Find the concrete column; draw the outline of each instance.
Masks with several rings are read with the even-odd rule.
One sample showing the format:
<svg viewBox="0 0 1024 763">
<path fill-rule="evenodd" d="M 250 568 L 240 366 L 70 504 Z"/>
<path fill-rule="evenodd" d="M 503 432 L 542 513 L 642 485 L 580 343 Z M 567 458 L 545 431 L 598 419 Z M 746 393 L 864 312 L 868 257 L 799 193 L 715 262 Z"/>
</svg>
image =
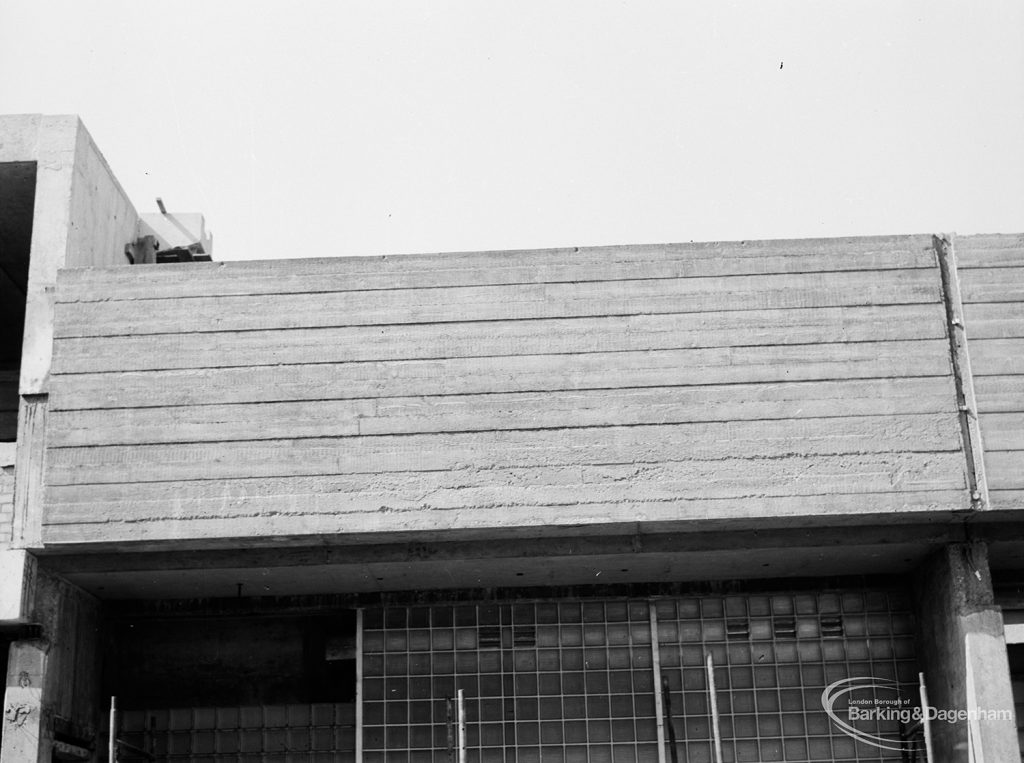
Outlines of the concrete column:
<svg viewBox="0 0 1024 763">
<path fill-rule="evenodd" d="M 10 645 L 4 696 L 3 739 L 0 748 L 0 763 L 51 763 L 55 729 L 65 736 L 62 743 L 82 749 L 91 747 L 99 751 L 101 739 L 102 699 L 100 695 L 100 604 L 91 596 L 57 576 L 39 568 L 36 577 L 31 610 L 27 619 L 41 628 L 41 637 L 17 639 Z"/>
<path fill-rule="evenodd" d="M 47 660 L 49 645 L 44 639 L 12 642 L 9 651 L 4 703 L 4 725 L 0 761 L 4 763 L 49 763 L 52 759 L 52 723 L 50 718 L 45 718 L 44 687 L 47 671 Z"/>
<path fill-rule="evenodd" d="M 982 716 L 976 720 L 937 721 L 932 724 L 936 763 L 1020 763 L 1006 646 L 1001 611 L 995 606 L 986 545 L 982 543 L 951 544 L 931 556 L 918 570 L 915 580 L 919 652 L 932 706 L 941 710 L 975 711 Z M 993 719 L 983 717 L 989 711 L 1009 711 L 1009 718 Z"/>
</svg>

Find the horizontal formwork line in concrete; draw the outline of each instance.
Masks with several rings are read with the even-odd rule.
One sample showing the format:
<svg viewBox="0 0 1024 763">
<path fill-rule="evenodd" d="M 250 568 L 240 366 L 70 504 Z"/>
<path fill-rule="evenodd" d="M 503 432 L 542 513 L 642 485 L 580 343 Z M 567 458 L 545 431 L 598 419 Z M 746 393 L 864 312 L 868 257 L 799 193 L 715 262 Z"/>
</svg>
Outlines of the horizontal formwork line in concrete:
<svg viewBox="0 0 1024 763">
<path fill-rule="evenodd" d="M 602 352 L 574 355 L 531 355 L 490 358 L 462 358 L 189 370 L 127 371 L 115 376 L 107 373 L 52 377 L 50 410 L 140 407 L 241 402 L 419 396 L 609 388 L 621 388 L 903 377 L 945 376 L 951 373 L 948 343 L 943 340 L 902 341 L 672 350 Z"/>
<path fill-rule="evenodd" d="M 1024 267 L 1024 248 L 1020 249 L 1008 249 L 1002 252 L 984 252 L 987 258 L 990 254 L 992 259 L 978 259 L 972 256 L 969 264 L 965 264 L 960 260 L 959 249 L 957 253 L 958 260 L 957 265 L 958 273 L 969 276 L 979 271 L 990 270 L 996 271 L 1006 269 L 1011 269 Z"/>
<path fill-rule="evenodd" d="M 794 308 L 760 311 L 717 311 L 698 314 L 687 313 L 407 325 L 301 328 L 64 338 L 55 340 L 53 373 L 62 374 L 195 368 L 241 367 L 309 363 L 352 362 L 379 360 L 439 360 L 457 357 L 498 357 L 514 355 L 553 355 L 644 350 L 841 343 L 945 338 L 945 313 L 940 304 L 826 308 Z"/>
<path fill-rule="evenodd" d="M 612 280 L 640 277 L 721 277 L 793 272 L 802 273 L 847 270 L 881 270 L 937 267 L 931 237 L 919 236 L 877 240 L 844 240 L 770 243 L 654 245 L 410 256 L 279 260 L 200 264 L 172 264 L 151 268 L 68 269 L 60 274 L 60 300 L 77 301 L 134 298 L 171 298 L 233 294 L 250 294 L 528 284 Z"/>
<path fill-rule="evenodd" d="M 929 324 L 943 307 L 938 303 L 893 303 L 885 305 L 853 305 L 826 307 L 779 307 L 725 310 L 644 312 L 548 317 L 521 317 L 475 320 L 471 319 L 350 325 L 295 326 L 171 331 L 152 333 L 131 333 L 57 337 L 55 341 L 61 346 L 72 346 L 100 340 L 119 341 L 136 340 L 144 345 L 163 337 L 170 342 L 180 342 L 186 339 L 228 337 L 234 341 L 239 338 L 279 336 L 286 339 L 325 332 L 340 331 L 365 334 L 368 339 L 374 336 L 406 332 L 422 332 L 437 337 L 446 336 L 445 332 L 482 332 L 493 339 L 504 340 L 503 332 L 512 337 L 534 337 L 543 326 L 560 326 L 570 329 L 579 322 L 593 322 L 598 329 L 603 323 L 606 328 L 645 320 L 693 321 L 698 320 L 734 322 L 738 336 L 749 325 L 763 330 L 788 318 L 794 321 L 796 326 L 812 326 L 819 322 L 824 330 L 829 328 L 829 319 L 852 320 L 856 325 L 856 318 L 869 314 L 879 315 L 877 330 L 883 332 L 884 311 L 906 314 L 888 316 L 890 320 L 914 320 L 919 309 L 924 323 Z M 913 327 L 903 327 L 909 338 L 916 337 Z M 817 315 L 822 317 L 818 322 L 810 319 Z"/>
<path fill-rule="evenodd" d="M 632 495 L 652 497 L 752 497 L 864 492 L 897 492 L 939 488 L 966 489 L 963 455 L 956 451 L 914 452 L 815 455 L 787 454 L 774 457 L 725 457 L 715 460 L 684 459 L 672 454 L 657 462 L 553 465 L 471 468 L 430 471 L 317 475 L 285 477 L 149 482 L 97 483 L 49 487 L 46 500 L 52 506 L 115 504 L 133 517 L 148 504 L 172 502 L 183 512 L 190 512 L 198 501 L 221 505 L 224 512 L 252 511 L 257 503 L 271 511 L 275 502 L 295 508 L 312 496 L 347 502 L 350 507 L 408 508 L 455 505 L 478 506 L 525 504 L 541 496 L 544 501 L 575 502 L 584 494 L 599 494 L 602 499 Z"/>
<path fill-rule="evenodd" d="M 117 442 L 110 441 L 70 443 L 58 439 L 46 445 L 51 451 L 126 445 L 165 445 L 186 446 L 196 444 L 221 444 L 228 445 L 244 443 L 280 442 L 286 440 L 293 443 L 314 440 L 365 439 L 370 437 L 461 434 L 477 435 L 495 432 L 573 432 L 637 426 L 664 426 L 668 425 L 758 423 L 812 419 L 831 419 L 839 423 L 849 419 L 885 418 L 890 419 L 895 415 L 911 415 L 915 413 L 900 409 L 889 412 L 855 413 L 844 415 L 819 414 L 738 418 L 688 418 L 677 421 L 660 419 L 651 421 L 643 420 L 616 421 L 601 423 L 546 423 L 515 426 L 491 426 L 480 428 L 433 429 L 405 431 L 361 431 L 343 432 L 321 431 L 304 434 L 289 432 L 274 434 L 259 431 L 259 425 L 254 423 L 252 432 L 240 437 L 205 437 L 182 439 L 164 439 Z M 950 406 L 928 405 L 926 413 L 949 413 Z M 82 425 L 65 416 L 62 421 L 74 427 Z"/>
<path fill-rule="evenodd" d="M 900 270 L 922 270 L 937 267 L 934 253 L 898 252 L 891 255 L 866 257 L 829 255 L 793 262 L 791 258 L 765 258 L 754 260 L 720 260 L 661 262 L 652 266 L 646 263 L 595 264 L 586 266 L 555 266 L 522 268 L 514 275 L 503 272 L 474 271 L 448 282 L 438 278 L 434 270 L 413 275 L 376 273 L 364 275 L 361 280 L 353 281 L 343 274 L 308 276 L 239 277 L 222 271 L 209 271 L 206 279 L 195 278 L 188 283 L 161 281 L 152 283 L 144 277 L 120 281 L 116 287 L 110 281 L 83 283 L 76 275 L 78 270 L 62 271 L 71 274 L 62 280 L 58 303 L 63 304 L 149 300 L 174 300 L 205 297 L 228 297 L 306 294 L 394 292 L 448 289 L 653 281 L 699 278 L 722 280 L 746 276 L 806 276 L 825 273 L 870 273 Z"/>
<path fill-rule="evenodd" d="M 624 387 L 576 387 L 568 389 L 545 389 L 514 392 L 485 392 L 432 394 L 411 396 L 377 395 L 362 397 L 344 397 L 261 400 L 257 403 L 247 402 L 194 402 L 174 404 L 161 401 L 143 405 L 79 408 L 51 407 L 51 411 L 58 413 L 72 413 L 80 411 L 140 411 L 171 408 L 183 410 L 205 408 L 227 408 L 233 406 L 324 403 L 346 401 L 358 404 L 367 401 L 380 401 L 386 404 L 394 400 L 412 399 L 441 403 L 448 400 L 497 397 L 508 395 L 547 395 L 603 393 L 629 393 L 653 389 L 676 390 L 683 394 L 720 390 L 724 391 L 735 390 L 738 395 L 748 390 L 760 394 L 765 390 L 791 385 L 812 387 L 821 384 L 843 384 L 859 382 L 892 383 L 920 381 L 925 382 L 952 383 L 952 375 L 932 375 L 885 377 L 853 377 L 813 379 L 798 381 L 758 382 L 729 382 L 710 384 L 685 384 Z M 983 377 L 995 380 L 1006 380 L 1014 386 L 1003 397 L 1008 399 L 1013 392 L 1020 377 Z M 907 413 L 927 412 L 923 410 L 906 410 Z"/>
<path fill-rule="evenodd" d="M 994 447 L 985 450 L 985 456 L 1000 454 L 1005 454 L 1003 457 L 1012 459 L 1024 457 L 1024 446 L 1015 442 L 1004 442 Z M 1021 478 L 1022 485 L 1024 483 L 1024 474 Z"/>
<path fill-rule="evenodd" d="M 201 461 L 195 454 L 220 445 L 236 449 L 238 455 L 283 456 L 299 451 L 322 457 L 338 454 L 357 459 L 367 453 L 381 457 L 405 454 L 429 460 L 431 450 L 441 457 L 463 458 L 478 447 L 480 453 L 510 449 L 506 455 L 520 457 L 532 453 L 543 462 L 543 453 L 572 453 L 574 458 L 562 463 L 610 463 L 588 460 L 584 443 L 591 441 L 594 452 L 607 453 L 602 448 L 643 446 L 649 456 L 659 444 L 666 447 L 689 446 L 687 453 L 693 460 L 718 460 L 744 443 L 753 449 L 749 456 L 771 457 L 793 454 L 829 454 L 883 452 L 932 452 L 960 449 L 948 430 L 941 434 L 956 412 L 948 410 L 939 413 L 862 415 L 669 423 L 661 422 L 557 427 L 494 429 L 447 432 L 380 433 L 351 436 L 322 436 L 158 443 L 142 443 L 140 447 L 105 445 L 49 447 L 54 465 L 70 461 L 96 464 L 107 461 L 102 454 L 123 453 L 115 462 L 130 465 L 140 460 L 146 450 L 176 455 L 186 462 Z M 904 435 L 910 430 L 921 439 L 902 448 L 883 440 L 869 441 L 873 437 Z M 422 468 L 426 472 L 440 468 L 460 468 L 475 461 L 461 461 L 451 466 Z M 802 437 L 808 440 L 805 450 L 789 447 Z M 389 470 L 379 463 L 372 469 Z"/>
<path fill-rule="evenodd" d="M 993 488 L 990 483 L 990 503 L 992 508 L 1001 510 L 1012 509 L 1017 510 L 1024 509 L 1024 485 L 1017 485 L 1006 489 L 998 488 Z"/>
<path fill-rule="evenodd" d="M 712 489 L 699 497 L 682 489 L 672 494 L 672 484 L 648 492 L 643 485 L 630 488 L 582 491 L 574 500 L 571 495 L 575 488 L 548 488 L 531 496 L 513 488 L 504 497 L 492 491 L 463 491 L 465 495 L 440 495 L 434 503 L 416 503 L 397 496 L 294 496 L 260 497 L 222 510 L 215 501 L 198 499 L 187 507 L 169 502 L 147 501 L 133 503 L 65 504 L 48 506 L 48 525 L 140 524 L 173 520 L 184 522 L 219 519 L 223 521 L 261 517 L 315 518 L 324 515 L 409 515 L 458 512 L 490 513 L 559 507 L 568 511 L 579 505 L 604 505 L 610 518 L 617 515 L 621 521 L 630 515 L 617 509 L 622 506 L 642 507 L 669 503 L 700 502 L 817 499 L 827 506 L 833 496 L 863 495 L 868 496 L 889 495 L 897 500 L 904 495 L 911 501 L 921 490 L 885 491 L 880 482 L 867 481 L 863 489 L 857 490 L 854 476 L 844 480 L 826 480 L 833 490 L 784 493 L 770 484 L 764 492 L 740 492 L 742 487 Z M 928 491 L 966 492 L 953 480 L 936 479 Z"/>
<path fill-rule="evenodd" d="M 218 355 L 211 346 L 206 357 L 193 363 L 178 357 L 157 358 L 155 350 L 151 362 L 135 357 L 124 360 L 121 369 L 117 367 L 116 346 L 111 347 L 107 356 L 90 359 L 87 354 L 88 346 L 81 348 L 73 361 L 65 352 L 60 369 L 53 374 L 64 377 L 91 374 L 119 375 L 126 372 L 203 371 L 222 369 L 259 369 L 294 366 L 342 365 L 347 363 L 421 361 L 443 361 L 474 358 L 484 360 L 523 357 L 568 357 L 598 353 L 607 354 L 647 351 L 706 349 L 796 347 L 829 344 L 873 344 L 908 341 L 907 332 L 903 336 L 891 338 L 823 339 L 819 341 L 787 341 L 787 336 L 778 336 L 775 341 L 741 341 L 720 344 L 710 337 L 706 342 L 667 341 L 662 345 L 645 337 L 635 341 L 625 341 L 622 348 L 608 349 L 614 342 L 603 342 L 600 348 L 543 352 L 540 345 L 523 347 L 521 351 L 494 352 L 431 354 L 423 347 L 417 355 L 411 347 L 409 352 L 380 357 L 367 357 L 368 352 L 353 358 L 344 355 L 360 348 L 326 347 L 320 358 L 314 360 L 315 350 L 295 348 L 295 354 L 302 357 L 286 358 L 272 356 L 237 358 L 231 357 L 231 348 L 222 345 Z M 85 343 L 112 339 L 112 345 L 124 337 L 84 337 Z M 144 340 L 167 336 L 209 336 L 209 334 L 147 335 Z M 334 349 L 341 357 L 329 360 L 321 357 Z M 57 340 L 57 345 L 81 338 Z M 933 335 L 919 337 L 929 340 Z"/>
<path fill-rule="evenodd" d="M 495 474 L 518 475 L 518 480 L 537 479 L 546 474 L 573 468 L 579 473 L 580 465 L 557 464 L 526 467 L 487 467 L 477 471 L 442 469 L 412 472 L 389 471 L 382 475 L 371 471 L 323 474 L 305 473 L 300 476 L 273 474 L 255 477 L 247 476 L 228 477 L 174 476 L 166 480 L 86 482 L 80 484 L 50 485 L 47 489 L 47 503 L 51 505 L 89 503 L 98 506 L 125 501 L 126 508 L 136 504 L 164 501 L 181 509 L 181 500 L 206 500 L 227 509 L 232 505 L 249 504 L 254 500 L 305 501 L 309 496 L 338 494 L 340 483 L 352 486 L 347 492 L 369 497 L 391 488 L 393 496 L 403 487 L 412 490 L 432 481 L 470 475 L 482 481 L 483 487 L 500 491 L 501 487 L 484 481 Z M 951 478 L 958 487 L 964 471 L 961 453 L 954 451 L 917 452 L 893 454 L 817 454 L 813 456 L 795 456 L 739 459 L 729 458 L 685 461 L 691 468 L 714 469 L 726 464 L 738 463 L 746 470 L 771 465 L 780 469 L 793 460 L 806 470 L 817 461 L 826 462 L 837 459 L 848 464 L 851 460 L 888 457 L 887 463 L 915 463 L 921 468 L 938 465 L 942 467 L 932 475 L 939 484 Z M 660 459 L 632 463 L 600 463 L 583 465 L 582 472 L 592 475 L 617 470 L 639 472 L 649 470 L 669 470 L 680 462 Z M 586 486 L 600 491 L 602 484 L 595 477 Z M 711 482 L 706 486 L 689 486 L 694 490 L 704 489 L 713 492 L 715 483 Z M 750 489 L 752 496 L 760 495 L 757 482 Z M 887 483 L 887 489 L 899 492 L 902 487 Z M 419 496 L 419 503 L 425 506 L 429 503 Z M 545 484 L 533 486 L 543 492 Z M 779 494 L 789 494 L 782 487 Z"/>
<path fill-rule="evenodd" d="M 650 524 L 713 523 L 718 521 L 762 519 L 771 515 L 776 521 L 797 523 L 818 518 L 834 522 L 856 517 L 907 515 L 939 515 L 947 517 L 970 506 L 969 496 L 962 490 L 937 490 L 896 493 L 858 493 L 823 496 L 795 496 L 786 498 L 678 500 L 646 503 L 629 502 L 616 506 L 613 512 L 606 503 L 507 508 L 501 511 L 457 510 L 447 511 L 340 513 L 331 511 L 314 514 L 263 513 L 254 516 L 227 519 L 213 515 L 187 520 L 172 517 L 151 521 L 135 521 L 122 517 L 111 517 L 109 521 L 94 521 L 103 514 L 94 514 L 89 523 L 50 524 L 44 519 L 43 538 L 44 544 L 139 543 L 157 541 L 222 540 L 237 548 L 238 538 L 372 535 L 386 538 L 388 534 L 465 532 L 528 528 L 543 528 L 549 531 L 561 528 L 598 529 L 603 525 L 620 525 L 625 520 Z"/>
<path fill-rule="evenodd" d="M 683 495 L 657 500 L 626 496 L 620 500 L 582 499 L 571 503 L 558 503 L 554 496 L 552 502 L 504 503 L 497 505 L 456 505 L 445 507 L 424 506 L 405 509 L 396 501 L 393 506 L 375 507 L 364 501 L 349 502 L 331 496 L 308 501 L 320 510 L 297 508 L 285 500 L 256 500 L 249 511 L 218 511 L 215 502 L 199 501 L 184 512 L 180 506 L 166 503 L 144 503 L 134 506 L 104 504 L 48 507 L 54 518 L 46 522 L 47 526 L 142 526 L 146 524 L 161 524 L 175 521 L 183 524 L 219 520 L 225 523 L 264 516 L 270 519 L 290 518 L 297 524 L 289 532 L 300 534 L 306 530 L 299 522 L 307 518 L 312 520 L 329 515 L 339 519 L 387 514 L 393 521 L 397 515 L 414 516 L 436 513 L 442 515 L 458 512 L 502 513 L 561 508 L 568 511 L 577 506 L 604 506 L 607 512 L 602 521 L 629 519 L 629 514 L 621 507 L 647 507 L 684 502 L 692 506 L 703 500 L 719 509 L 724 501 L 746 501 L 755 503 L 760 500 L 782 502 L 788 499 L 795 503 L 812 503 L 816 498 L 826 512 L 829 504 L 845 502 L 841 498 L 855 493 L 832 492 L 828 494 L 787 495 L 761 494 L 749 496 L 723 494 L 697 499 Z M 885 495 L 893 502 L 914 503 L 922 491 L 890 492 L 860 491 L 867 498 Z M 955 510 L 970 502 L 963 500 L 965 490 L 949 489 L 957 497 L 942 509 Z M 451 518 L 439 516 L 439 521 L 445 523 Z M 936 485 L 934 493 L 942 490 L 942 485 Z"/>
<path fill-rule="evenodd" d="M 921 307 L 938 307 L 942 304 L 931 300 L 879 303 L 871 302 L 821 306 L 817 305 L 802 306 L 734 307 L 723 310 L 675 308 L 654 306 L 655 310 L 646 305 L 628 308 L 618 312 L 602 312 L 560 315 L 467 318 L 444 318 L 437 320 L 404 320 L 376 323 L 351 323 L 342 318 L 337 321 L 313 325 L 287 325 L 263 327 L 206 328 L 200 327 L 159 327 L 166 330 L 147 332 L 143 331 L 57 336 L 56 341 L 138 337 L 147 340 L 164 335 L 187 336 L 199 334 L 241 335 L 263 332 L 298 332 L 328 329 L 355 329 L 378 330 L 430 327 L 445 329 L 461 326 L 493 327 L 497 324 L 533 326 L 540 321 L 569 321 L 583 319 L 615 320 L 666 315 L 685 317 L 701 316 L 716 313 L 740 315 L 747 313 L 774 315 L 782 311 L 805 311 L 809 313 L 833 309 L 867 309 Z"/>
<path fill-rule="evenodd" d="M 712 384 L 642 385 L 627 387 L 606 387 L 594 386 L 529 390 L 518 392 L 482 392 L 429 394 L 414 396 L 425 401 L 442 401 L 461 398 L 484 398 L 494 395 L 516 394 L 535 395 L 573 393 L 625 392 L 652 389 L 671 389 L 690 391 L 707 389 L 760 388 L 773 387 L 788 383 L 812 385 L 820 384 L 845 383 L 852 381 L 893 382 L 919 380 L 952 381 L 951 375 L 932 374 L 877 377 L 851 377 L 810 379 L 796 382 L 780 381 L 756 382 L 720 382 Z M 375 395 L 366 397 L 341 397 L 261 400 L 255 403 L 249 401 L 168 403 L 152 401 L 150 405 L 102 406 L 86 408 L 50 407 L 53 412 L 104 411 L 139 411 L 168 408 L 187 409 L 210 408 L 233 406 L 297 403 L 317 403 L 345 401 L 387 401 L 409 397 L 400 395 Z M 983 378 L 1015 380 L 1019 377 L 983 377 Z M 925 411 L 907 410 L 908 414 Z"/>
<path fill-rule="evenodd" d="M 738 276 L 731 279 L 703 278 L 489 287 L 454 287 L 449 289 L 335 293 L 250 296 L 187 297 L 176 300 L 145 300 L 61 304 L 56 311 L 55 337 L 194 332 L 289 327 L 314 327 L 544 318 L 768 309 L 777 308 L 934 303 L 942 301 L 938 269 L 876 272 L 834 273 L 803 275 Z"/>
<path fill-rule="evenodd" d="M 797 455 L 827 455 L 960 450 L 959 423 L 955 413 L 902 416 L 851 417 L 846 419 L 793 419 L 776 421 L 617 426 L 574 430 L 493 431 L 482 433 L 380 435 L 352 438 L 319 438 L 166 445 L 102 446 L 50 449 L 47 454 L 47 485 L 233 477 L 320 475 L 353 472 L 425 471 L 500 466 L 593 465 L 607 463 L 647 463 L 671 460 L 677 453 L 686 453 L 691 460 L 710 460 L 742 456 L 747 458 Z"/>
<path fill-rule="evenodd" d="M 603 390 L 579 390 L 548 393 L 486 393 L 478 395 L 277 402 L 135 408 L 115 408 L 51 412 L 48 447 L 188 442 L 396 434 L 580 428 L 640 424 L 709 423 L 716 422 L 911 414 L 952 412 L 956 396 L 951 376 L 927 378 L 784 383 L 768 385 L 720 385 L 713 387 L 661 387 Z"/>
</svg>

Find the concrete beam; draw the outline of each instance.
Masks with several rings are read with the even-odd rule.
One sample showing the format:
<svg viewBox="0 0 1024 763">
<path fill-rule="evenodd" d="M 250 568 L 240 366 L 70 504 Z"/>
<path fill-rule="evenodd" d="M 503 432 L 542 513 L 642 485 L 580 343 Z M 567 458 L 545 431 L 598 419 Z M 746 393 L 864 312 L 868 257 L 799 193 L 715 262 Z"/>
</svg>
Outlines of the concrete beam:
<svg viewBox="0 0 1024 763">
<path fill-rule="evenodd" d="M 326 539 L 318 546 L 217 549 L 109 549 L 101 554 L 85 548 L 74 554 L 58 554 L 52 549 L 42 550 L 41 563 L 102 598 L 234 596 L 240 583 L 245 595 L 274 595 L 501 586 L 521 587 L 595 583 L 607 584 L 749 578 L 810 577 L 910 572 L 933 550 L 962 539 L 960 523 L 836 528 L 720 528 L 707 532 L 652 532 L 644 525 L 616 526 L 614 534 L 586 535 L 578 528 L 563 528 L 559 534 L 455 535 L 449 538 L 405 537 L 402 542 L 386 543 L 378 536 L 335 545 Z"/>
</svg>

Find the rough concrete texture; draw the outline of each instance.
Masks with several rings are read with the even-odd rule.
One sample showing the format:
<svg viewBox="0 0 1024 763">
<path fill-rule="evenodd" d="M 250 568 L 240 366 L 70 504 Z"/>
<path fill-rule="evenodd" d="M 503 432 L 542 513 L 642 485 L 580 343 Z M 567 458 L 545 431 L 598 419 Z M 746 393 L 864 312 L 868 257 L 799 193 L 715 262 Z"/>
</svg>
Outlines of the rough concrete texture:
<svg viewBox="0 0 1024 763">
<path fill-rule="evenodd" d="M 20 401 L 17 457 L 15 467 L 15 486 L 11 538 L 11 545 L 18 548 L 37 548 L 41 543 L 43 476 L 44 454 L 48 408 L 48 395 L 23 395 Z"/>
<path fill-rule="evenodd" d="M 9 649 L 4 707 L 2 744 L 0 742 L 0 761 L 26 763 L 34 762 L 50 763 L 52 742 L 46 732 L 47 724 L 43 717 L 44 713 L 43 687 L 47 670 L 47 644 L 40 640 L 14 642 Z"/>
<path fill-rule="evenodd" d="M 0 405 L 0 422 L 6 440 L 19 420 L 11 395 L 42 395 L 47 389 L 53 345 L 54 290 L 58 269 L 70 266 L 111 266 L 125 264 L 124 246 L 137 235 L 138 215 L 77 116 L 0 116 L 0 163 L 8 168 L 30 169 L 35 199 L 18 201 L 32 212 L 30 225 L 20 224 L 11 228 L 24 239 L 19 260 L 26 268 L 27 282 L 15 284 L 19 289 L 19 322 L 23 319 L 25 331 L 12 342 L 14 354 L 6 365 L 20 370 L 17 388 L 0 384 L 4 398 Z M 0 464 L 0 543 L 37 544 L 40 513 L 33 503 L 41 485 L 41 450 L 44 427 L 22 427 L 17 436 L 22 448 L 17 495 L 11 501 L 6 464 Z M 25 173 L 7 178 L 12 183 Z"/>
<path fill-rule="evenodd" d="M 43 638 L 15 641 L 10 646 L 4 704 L 4 728 L 0 758 L 1 763 L 51 763 L 55 722 L 80 740 L 97 742 L 100 725 L 99 687 L 100 667 L 99 631 L 99 605 L 95 599 L 56 576 L 41 570 L 37 574 L 30 619 L 42 626 Z"/>
<path fill-rule="evenodd" d="M 154 268 L 64 271 L 58 281 L 52 402 L 54 434 L 47 451 L 45 542 L 53 545 L 473 530 L 505 537 L 516 527 L 598 527 L 618 522 L 681 523 L 699 529 L 706 521 L 790 517 L 949 512 L 970 507 L 944 320 L 941 280 L 931 237 L 905 236 L 826 241 L 632 246 L 566 252 L 484 253 L 362 261 L 341 259 Z"/>
<path fill-rule="evenodd" d="M 16 442 L 0 442 L 0 549 L 11 541 L 14 510 L 14 477 L 16 454 Z M 6 599 L 0 596 L 0 609 L 6 606 Z"/>
<path fill-rule="evenodd" d="M 136 238 L 138 215 L 78 117 L 28 115 L 0 117 L 0 162 L 35 162 L 37 166 L 35 201 L 20 387 L 22 394 L 39 394 L 46 390 L 53 344 L 53 293 L 58 269 L 68 266 L 110 266 L 126 264 L 123 246 Z"/>
<path fill-rule="evenodd" d="M 969 236 L 957 239 L 958 268 L 963 297 L 965 327 L 971 352 L 990 501 L 994 509 L 1015 511 L 1024 510 L 1024 416 L 1021 412 L 1021 401 L 1024 397 L 1024 234 Z"/>
<path fill-rule="evenodd" d="M 1002 615 L 994 600 L 986 546 L 980 542 L 950 545 L 937 552 L 922 565 L 915 580 L 918 626 L 918 656 L 923 667 L 931 705 L 939 709 L 956 710 L 1014 710 Z M 938 722 L 931 724 L 937 763 L 1020 763 L 1015 722 L 1012 717 L 1008 720 L 981 720 L 973 724 L 965 720 L 952 723 Z"/>
</svg>

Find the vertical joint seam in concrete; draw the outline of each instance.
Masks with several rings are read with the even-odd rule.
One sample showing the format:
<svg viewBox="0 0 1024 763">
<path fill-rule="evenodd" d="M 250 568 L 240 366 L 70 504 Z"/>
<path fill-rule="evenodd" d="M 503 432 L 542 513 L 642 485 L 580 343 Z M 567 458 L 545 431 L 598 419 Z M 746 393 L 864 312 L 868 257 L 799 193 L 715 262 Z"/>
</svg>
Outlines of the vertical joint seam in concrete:
<svg viewBox="0 0 1024 763">
<path fill-rule="evenodd" d="M 969 356 L 955 252 L 952 236 L 935 236 L 932 241 L 937 255 L 942 285 L 943 299 L 947 321 L 947 334 L 950 345 L 950 354 L 955 386 L 957 406 L 961 429 L 972 510 L 980 510 L 989 506 L 989 496 L 984 464 L 976 398 Z"/>
<path fill-rule="evenodd" d="M 18 446 L 16 454 L 14 494 L 14 514 L 12 520 L 12 548 L 37 548 L 42 546 L 41 538 L 43 519 L 43 499 L 45 484 L 46 431 L 48 412 L 48 394 L 43 394 L 22 395 L 19 407 Z"/>
</svg>

